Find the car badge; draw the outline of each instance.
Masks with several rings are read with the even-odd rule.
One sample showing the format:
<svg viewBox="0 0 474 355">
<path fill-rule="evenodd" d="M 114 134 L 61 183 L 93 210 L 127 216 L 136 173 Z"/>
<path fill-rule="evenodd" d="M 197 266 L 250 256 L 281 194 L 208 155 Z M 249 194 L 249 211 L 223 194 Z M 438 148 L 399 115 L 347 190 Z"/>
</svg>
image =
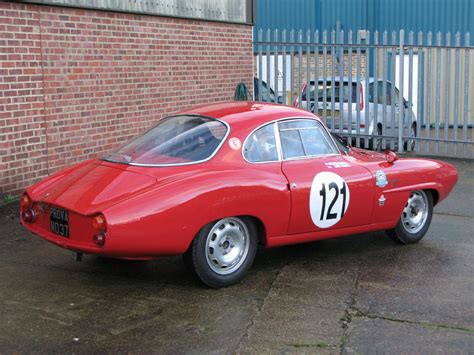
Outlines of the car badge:
<svg viewBox="0 0 474 355">
<path fill-rule="evenodd" d="M 381 195 L 379 199 L 378 198 L 379 204 L 380 206 L 384 206 L 385 202 L 386 199 L 385 199 L 384 195 Z"/>
<path fill-rule="evenodd" d="M 376 180 L 376 184 L 377 186 L 382 188 L 386 186 L 388 183 L 386 175 L 383 171 L 379 170 L 375 173 Z"/>
<path fill-rule="evenodd" d="M 239 138 L 235 137 L 231 137 L 233 138 L 230 138 L 228 143 L 231 149 L 235 150 L 239 150 L 241 148 L 242 144 Z"/>
</svg>

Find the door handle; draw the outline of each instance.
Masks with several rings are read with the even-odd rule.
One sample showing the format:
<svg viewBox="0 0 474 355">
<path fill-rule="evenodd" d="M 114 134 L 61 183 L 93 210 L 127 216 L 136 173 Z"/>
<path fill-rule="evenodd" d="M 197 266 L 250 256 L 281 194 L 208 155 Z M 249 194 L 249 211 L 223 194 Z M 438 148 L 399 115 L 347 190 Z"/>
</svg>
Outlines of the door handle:
<svg viewBox="0 0 474 355">
<path fill-rule="evenodd" d="M 292 183 L 291 185 L 292 189 L 296 189 L 297 188 L 297 184 L 296 183 Z"/>
</svg>

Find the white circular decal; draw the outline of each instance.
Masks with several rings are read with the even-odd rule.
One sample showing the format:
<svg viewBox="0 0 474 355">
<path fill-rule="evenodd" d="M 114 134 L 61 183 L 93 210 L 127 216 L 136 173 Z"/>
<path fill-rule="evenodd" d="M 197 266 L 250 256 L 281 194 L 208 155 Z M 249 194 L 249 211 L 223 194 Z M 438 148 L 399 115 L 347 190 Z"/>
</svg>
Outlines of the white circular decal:
<svg viewBox="0 0 474 355">
<path fill-rule="evenodd" d="M 350 197 L 350 192 L 347 184 L 343 178 L 337 174 L 330 172 L 321 172 L 316 175 L 313 180 L 310 193 L 310 213 L 313 223 L 320 228 L 327 228 L 332 226 L 339 222 L 346 212 L 349 205 Z"/>
<path fill-rule="evenodd" d="M 242 144 L 241 143 L 240 139 L 235 137 L 233 137 L 229 139 L 228 143 L 231 149 L 235 150 L 239 150 L 240 149 Z"/>
</svg>

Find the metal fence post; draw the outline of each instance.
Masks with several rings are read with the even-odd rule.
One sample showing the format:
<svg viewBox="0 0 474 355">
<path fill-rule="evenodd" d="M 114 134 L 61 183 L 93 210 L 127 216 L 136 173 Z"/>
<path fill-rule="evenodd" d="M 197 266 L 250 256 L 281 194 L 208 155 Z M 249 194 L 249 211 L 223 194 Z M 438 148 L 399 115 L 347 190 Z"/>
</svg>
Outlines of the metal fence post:
<svg viewBox="0 0 474 355">
<path fill-rule="evenodd" d="M 441 37 L 441 32 L 437 32 L 436 55 L 436 66 L 435 99 L 435 135 L 436 139 L 435 146 L 435 150 L 438 154 L 439 150 L 439 143 L 438 138 L 439 140 L 440 118 L 440 110 L 441 112 L 440 104 L 441 100 L 440 95 L 441 97 L 440 91 L 441 69 L 441 44 L 442 46 Z"/>
<path fill-rule="evenodd" d="M 262 70 L 263 70 L 262 61 L 263 56 L 262 53 L 262 49 L 263 33 L 262 29 L 259 29 L 258 34 L 258 40 L 259 42 L 257 46 L 258 46 L 258 96 L 257 100 L 262 102 L 262 79 L 263 75 Z"/>
<path fill-rule="evenodd" d="M 306 86 L 305 90 L 306 104 L 306 108 L 309 112 L 310 110 L 310 102 L 311 104 L 310 95 L 310 76 L 311 50 L 310 46 L 311 38 L 311 31 L 307 29 L 306 38 Z"/>
<path fill-rule="evenodd" d="M 373 121 L 372 126 L 372 135 L 371 140 L 372 144 L 372 148 L 375 148 L 375 138 L 377 134 L 377 130 L 379 115 L 378 117 L 379 99 L 378 95 L 379 75 L 379 32 L 375 30 L 374 35 L 374 72 L 373 95 L 373 99 L 374 115 L 372 121 Z"/>
<path fill-rule="evenodd" d="M 460 67 L 459 69 L 460 64 L 459 59 L 460 61 L 460 50 L 459 48 L 461 44 L 461 36 L 458 31 L 455 36 L 455 76 L 454 81 L 455 79 L 454 94 L 454 128 L 453 126 L 454 152 L 455 157 L 457 154 L 458 142 L 457 144 L 458 139 L 459 105 L 459 97 L 460 75 Z"/>
<path fill-rule="evenodd" d="M 405 113 L 404 92 L 404 39 L 405 35 L 404 30 L 400 30 L 399 37 L 399 94 L 398 109 L 399 113 L 398 122 L 398 152 L 404 152 L 403 142 L 404 122 Z"/>
<path fill-rule="evenodd" d="M 470 73 L 469 69 L 470 59 L 469 61 L 470 49 L 469 50 L 470 42 L 470 34 L 466 32 L 465 37 L 465 47 L 466 47 L 465 51 L 464 74 L 464 87 L 463 110 L 463 139 L 464 143 L 463 156 L 467 157 L 467 143 L 468 118 L 469 96 L 469 90 L 470 78 L 469 73 Z M 473 136 L 474 134 L 474 127 L 473 128 Z M 474 150 L 473 152 L 473 158 L 474 156 Z M 474 126 L 474 121 L 472 124 Z M 473 139 L 474 143 L 474 136 Z"/>
<path fill-rule="evenodd" d="M 325 30 L 322 35 L 323 47 L 323 67 L 322 71 L 323 71 L 322 75 L 323 85 L 323 121 L 326 125 L 327 123 L 327 112 L 326 108 L 327 98 L 327 49 L 327 31 Z"/>
<path fill-rule="evenodd" d="M 418 55 L 418 91 L 417 95 L 418 99 L 417 108 L 417 121 L 418 123 L 416 133 L 416 140 L 415 151 L 418 152 L 420 151 L 421 143 L 420 137 L 421 137 L 422 128 L 421 123 L 423 119 L 421 116 L 422 108 L 424 103 L 422 93 L 423 95 L 422 86 L 422 80 L 423 76 L 422 69 L 424 69 L 422 65 L 423 53 L 423 47 L 422 49 L 423 41 L 423 33 L 420 31 L 418 34 L 418 49 L 417 47 Z"/>
<path fill-rule="evenodd" d="M 271 33 L 270 29 L 268 29 L 266 35 L 266 80 L 267 92 L 267 96 L 264 100 L 268 102 L 270 97 L 270 90 L 271 92 L 270 83 L 271 83 L 270 78 L 270 71 L 271 65 L 270 67 L 271 51 Z"/>
<path fill-rule="evenodd" d="M 319 70 L 319 32 L 317 29 L 314 34 L 314 40 L 316 47 L 315 46 L 314 57 L 314 61 L 315 71 L 314 80 L 315 84 L 314 97 L 314 107 L 313 112 L 317 115 L 319 116 L 318 105 L 319 101 L 318 94 Z"/>
<path fill-rule="evenodd" d="M 357 33 L 357 51 L 356 49 L 357 54 L 356 75 L 356 131 L 357 135 L 356 140 L 356 146 L 360 148 L 360 134 L 361 104 L 360 106 L 361 100 L 361 94 L 360 89 L 361 83 L 360 79 L 361 75 L 361 41 L 360 30 Z"/>
<path fill-rule="evenodd" d="M 455 41 L 451 44 L 451 33 L 436 33 L 428 32 L 425 39 L 423 32 L 419 32 L 415 43 L 414 34 L 411 30 L 405 40 L 405 30 L 379 33 L 375 30 L 372 43 L 370 31 L 358 31 L 354 41 L 351 29 L 346 32 L 339 28 L 329 32 L 323 31 L 320 40 L 318 31 L 298 30 L 296 39 L 294 30 L 289 31 L 289 37 L 286 29 L 266 30 L 265 39 L 262 28 L 257 31 L 258 42 L 254 42 L 258 76 L 258 94 L 254 97 L 265 102 L 274 88 L 277 101 L 287 104 L 296 104 L 317 114 L 331 131 L 336 131 L 354 145 L 382 149 L 393 149 L 438 154 L 443 151 L 446 156 L 474 157 L 474 123 L 470 117 L 472 101 L 470 94 L 472 87 L 471 51 L 470 34 L 466 32 L 464 42 L 459 32 L 455 34 Z M 413 89 L 418 82 L 418 90 Z M 266 72 L 264 82 L 263 68 Z M 365 74 L 363 65 L 365 60 Z"/>
<path fill-rule="evenodd" d="M 282 51 L 282 98 L 282 102 L 285 106 L 286 105 L 288 104 L 287 99 L 287 94 L 286 81 L 287 77 L 286 68 L 286 55 L 287 51 L 286 40 L 286 30 L 285 28 L 282 32 L 282 44 L 283 42 Z"/>
<path fill-rule="evenodd" d="M 278 84 L 279 78 L 279 33 L 277 28 L 274 33 L 274 56 L 273 54 L 274 60 L 274 83 L 275 103 L 279 102 L 278 101 L 279 91 L 279 82 Z"/>
<path fill-rule="evenodd" d="M 294 46 L 295 44 L 294 31 L 293 28 L 290 32 L 290 101 L 289 105 L 293 105 L 294 99 Z"/>
<path fill-rule="evenodd" d="M 302 47 L 303 39 L 302 30 L 299 30 L 298 35 L 298 89 L 297 87 L 298 93 L 298 107 L 301 108 L 302 106 Z"/>
<path fill-rule="evenodd" d="M 368 149 L 369 145 L 369 141 L 368 136 L 369 138 L 370 112 L 370 94 L 369 90 L 370 86 L 370 76 L 369 69 L 371 64 L 370 61 L 371 56 L 370 53 L 370 33 L 368 30 L 365 35 L 367 35 L 365 51 L 366 63 L 365 67 L 366 69 L 365 82 L 365 86 L 364 99 L 366 103 L 364 107 L 365 111 L 365 116 L 364 120 L 365 124 L 364 132 L 365 136 L 364 144 L 364 148 Z"/>
<path fill-rule="evenodd" d="M 353 49 L 352 45 L 353 41 L 353 33 L 351 29 L 348 33 L 348 69 L 348 83 L 350 90 L 349 100 L 348 105 L 348 133 L 349 131 L 348 138 L 349 141 L 352 145 L 352 103 L 353 105 L 352 96 L 352 78 L 353 74 L 352 65 L 353 60 L 352 59 L 353 53 Z"/>
<path fill-rule="evenodd" d="M 449 139 L 449 125 L 450 103 L 450 83 L 451 77 L 450 73 L 451 69 L 451 52 L 449 47 L 451 44 L 451 34 L 448 32 L 446 35 L 446 55 L 445 78 L 445 101 L 444 124 L 444 134 L 445 144 L 444 142 L 445 150 L 445 154 L 448 155 L 450 146 Z"/>
<path fill-rule="evenodd" d="M 413 150 L 412 144 L 418 144 L 415 138 L 416 134 L 416 124 L 413 129 L 413 125 L 412 121 L 413 109 L 413 53 L 414 35 L 413 31 L 409 31 L 409 57 L 408 80 L 408 111 L 409 109 L 408 116 L 409 125 L 408 129 L 407 146 L 407 150 L 409 151 Z"/>
<path fill-rule="evenodd" d="M 431 114 L 431 84 L 432 62 L 432 32 L 428 32 L 427 39 L 427 46 L 428 44 L 427 53 L 427 76 L 426 95 L 427 99 L 426 108 L 426 114 L 424 122 L 425 122 L 425 136 L 424 138 L 425 152 L 429 152 L 429 147 L 430 143 L 429 136 L 430 138 Z"/>
</svg>

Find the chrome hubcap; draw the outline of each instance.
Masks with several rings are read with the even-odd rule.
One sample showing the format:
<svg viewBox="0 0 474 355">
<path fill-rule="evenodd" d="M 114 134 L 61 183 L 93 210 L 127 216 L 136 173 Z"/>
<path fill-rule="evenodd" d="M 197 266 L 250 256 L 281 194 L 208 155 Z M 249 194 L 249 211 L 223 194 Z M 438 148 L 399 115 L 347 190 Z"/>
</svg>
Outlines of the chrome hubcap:
<svg viewBox="0 0 474 355">
<path fill-rule="evenodd" d="M 425 192 L 420 190 L 412 192 L 403 211 L 402 216 L 402 224 L 404 228 L 407 232 L 411 234 L 415 234 L 421 230 L 424 226 L 426 222 L 428 215 L 428 200 Z"/>
<path fill-rule="evenodd" d="M 225 218 L 219 221 L 213 226 L 208 235 L 206 241 L 206 256 L 207 262 L 211 269 L 218 274 L 225 275 L 232 273 L 240 267 L 247 257 L 249 249 L 249 232 L 244 222 L 235 216 L 230 218 Z"/>
</svg>

